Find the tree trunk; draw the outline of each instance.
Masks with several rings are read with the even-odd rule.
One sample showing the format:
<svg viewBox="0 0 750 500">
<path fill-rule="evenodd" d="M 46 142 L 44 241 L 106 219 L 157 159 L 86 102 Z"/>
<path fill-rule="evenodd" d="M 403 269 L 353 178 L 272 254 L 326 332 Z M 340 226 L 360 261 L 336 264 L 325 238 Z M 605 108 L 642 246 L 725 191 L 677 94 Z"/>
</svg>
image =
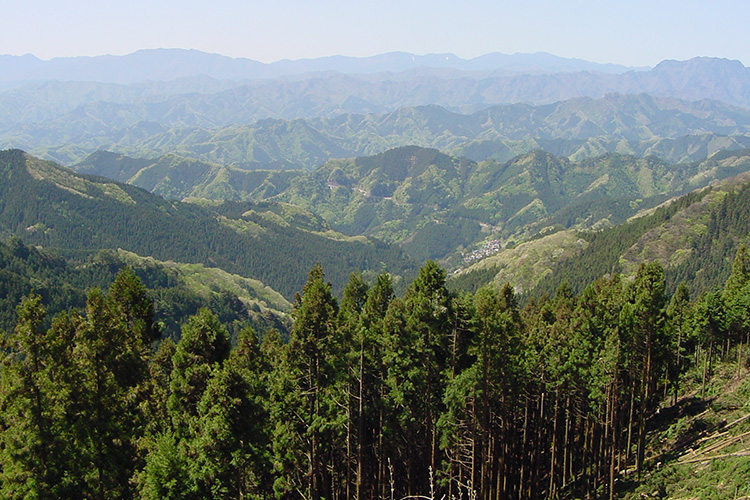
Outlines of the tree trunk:
<svg viewBox="0 0 750 500">
<path fill-rule="evenodd" d="M 548 498 L 553 499 L 557 497 L 556 486 L 556 466 L 557 444 L 557 432 L 559 408 L 559 395 L 556 393 L 553 415 L 553 421 L 552 440 L 550 454 L 549 477 Z"/>
</svg>

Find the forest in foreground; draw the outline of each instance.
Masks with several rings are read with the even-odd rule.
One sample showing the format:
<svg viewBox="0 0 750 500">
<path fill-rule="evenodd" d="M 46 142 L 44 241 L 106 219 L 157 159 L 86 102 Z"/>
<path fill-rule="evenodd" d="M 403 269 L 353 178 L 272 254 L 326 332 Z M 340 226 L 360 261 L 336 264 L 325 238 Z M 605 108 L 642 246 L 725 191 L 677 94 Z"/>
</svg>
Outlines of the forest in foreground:
<svg viewBox="0 0 750 500">
<path fill-rule="evenodd" d="M 693 399 L 703 399 L 716 366 L 733 366 L 738 376 L 746 373 L 750 309 L 750 253 L 741 246 L 724 287 L 691 298 L 684 283 L 670 296 L 660 264 L 643 264 L 632 281 L 615 274 L 602 276 L 575 296 L 565 284 L 551 297 L 528 298 L 522 308 L 511 287 L 483 287 L 474 294 L 448 292 L 445 270 L 429 260 L 401 297 L 395 295 L 389 274 L 381 273 L 372 284 L 354 272 L 341 297 L 336 299 L 321 267 L 315 265 L 293 306 L 294 323 L 287 343 L 272 329 L 260 336 L 247 327 L 231 342 L 226 328 L 209 309 L 202 309 L 183 324 L 180 340 L 162 339 L 149 292 L 129 268 L 122 270 L 107 290 L 90 289 L 84 309 L 58 313 L 49 324 L 40 296 L 28 295 L 17 308 L 16 328 L 4 338 L 0 393 L 0 494 L 3 498 L 170 499 L 306 498 L 468 498 L 475 499 L 610 498 L 624 496 L 651 470 L 669 457 L 658 453 L 650 434 L 659 416 L 684 404 L 684 387 L 690 385 Z M 745 462 L 734 474 L 734 493 L 747 494 L 750 466 Z M 684 431 L 677 432 L 670 453 L 679 453 Z"/>
</svg>

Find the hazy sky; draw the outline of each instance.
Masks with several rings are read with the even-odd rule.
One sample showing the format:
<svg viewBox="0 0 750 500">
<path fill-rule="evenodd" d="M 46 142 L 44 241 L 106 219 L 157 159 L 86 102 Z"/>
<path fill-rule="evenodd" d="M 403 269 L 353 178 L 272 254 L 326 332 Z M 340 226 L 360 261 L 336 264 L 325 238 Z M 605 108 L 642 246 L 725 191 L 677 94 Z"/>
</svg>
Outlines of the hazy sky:
<svg viewBox="0 0 750 500">
<path fill-rule="evenodd" d="M 699 55 L 738 59 L 750 67 L 750 2 L 746 0 L 681 1 L 605 0 L 463 0 L 379 0 L 375 2 L 354 0 L 179 0 L 0 0 L 0 54 L 20 55 L 30 53 L 44 59 L 61 56 L 123 54 L 146 48 L 189 48 L 236 57 L 244 57 L 265 62 L 336 55 L 367 56 L 395 50 L 419 54 L 449 52 L 466 59 L 491 52 L 549 52 L 560 56 L 637 66 L 652 66 L 664 59 L 688 59 Z"/>
</svg>

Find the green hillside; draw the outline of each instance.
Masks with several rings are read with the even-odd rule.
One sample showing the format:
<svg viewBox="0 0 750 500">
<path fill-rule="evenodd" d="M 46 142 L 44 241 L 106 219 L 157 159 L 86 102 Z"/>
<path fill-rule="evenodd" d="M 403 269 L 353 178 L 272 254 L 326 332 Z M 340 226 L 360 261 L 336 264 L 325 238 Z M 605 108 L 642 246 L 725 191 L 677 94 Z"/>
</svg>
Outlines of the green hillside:
<svg viewBox="0 0 750 500">
<path fill-rule="evenodd" d="M 301 212 L 267 203 L 259 205 L 253 203 L 200 205 L 165 200 L 142 189 L 96 177 L 82 176 L 53 163 L 42 161 L 17 150 L 0 152 L 0 231 L 8 235 L 19 235 L 27 243 L 54 249 L 66 256 L 81 258 L 103 249 L 124 249 L 140 255 L 186 263 L 197 263 L 261 281 L 289 298 L 303 286 L 305 270 L 317 262 L 331 266 L 330 279 L 336 290 L 341 290 L 350 272 L 357 270 L 378 272 L 385 268 L 398 277 L 413 272 L 414 265 L 399 248 L 367 238 L 352 239 L 333 232 L 313 216 L 304 216 Z M 312 229 L 302 229 L 295 224 L 295 220 L 303 220 Z"/>
<path fill-rule="evenodd" d="M 573 161 L 540 151 L 533 151 L 504 163 L 493 161 L 476 162 L 413 146 L 391 150 L 379 155 L 345 160 L 331 160 L 314 172 L 290 179 L 289 188 L 270 199 L 286 201 L 317 212 L 337 229 L 350 234 L 363 234 L 398 243 L 417 260 L 432 258 L 443 259 L 455 266 L 460 265 L 459 255 L 470 253 L 487 240 L 525 241 L 545 232 L 568 228 L 600 228 L 619 224 L 644 209 L 658 205 L 669 198 L 750 169 L 750 151 L 746 150 L 713 156 L 700 162 L 673 165 L 653 157 L 639 158 L 628 155 L 610 154 L 580 161 Z"/>
<path fill-rule="evenodd" d="M 259 282 L 196 264 L 180 264 L 173 262 L 161 262 L 121 250 L 103 250 L 81 263 L 70 262 L 47 250 L 25 245 L 15 236 L 6 243 L 0 242 L 0 331 L 12 332 L 16 318 L 15 309 L 23 297 L 33 293 L 40 295 L 49 314 L 56 314 L 68 308 L 85 308 L 87 290 L 93 287 L 108 288 L 119 271 L 128 266 L 149 290 L 155 306 L 155 318 L 162 326 L 162 335 L 179 338 L 179 326 L 202 307 L 210 306 L 227 324 L 236 325 L 235 332 L 243 326 L 250 325 L 260 332 L 273 328 L 283 331 L 288 329 L 291 304 L 278 293 Z"/>
<path fill-rule="evenodd" d="M 750 194 L 750 173 L 744 173 L 709 187 L 672 200 L 655 209 L 647 210 L 623 224 L 596 230 L 566 230 L 538 238 L 501 251 L 461 270 L 452 276 L 452 287 L 473 290 L 487 282 L 513 284 L 517 291 L 533 295 L 552 294 L 561 283 L 568 283 L 576 293 L 599 276 L 614 272 L 632 277 L 643 263 L 657 261 L 664 267 L 668 289 L 673 290 L 683 281 L 694 295 L 716 288 L 726 280 L 731 270 L 731 263 L 740 245 L 750 243 L 750 209 L 747 205 Z M 725 156 L 714 161 L 736 163 L 738 158 Z"/>
<path fill-rule="evenodd" d="M 444 154 L 436 150 L 409 146 L 372 156 L 329 161 L 313 172 L 289 171 L 249 171 L 168 155 L 152 160 L 140 160 L 105 152 L 97 152 L 75 168 L 135 184 L 167 197 L 182 199 L 198 198 L 240 200 L 269 200 L 290 203 L 319 216 L 337 230 L 350 235 L 364 235 L 399 244 L 414 260 L 441 259 L 450 267 L 462 267 L 488 242 L 505 246 L 511 242 L 522 242 L 562 229 L 606 228 L 622 223 L 640 211 L 657 205 L 673 197 L 750 169 L 750 150 L 717 153 L 698 162 L 671 164 L 652 156 L 644 158 L 612 153 L 577 161 L 536 150 L 503 163 L 492 160 L 477 162 Z"/>
<path fill-rule="evenodd" d="M 96 175 L 137 186 L 169 199 L 200 198 L 238 201 L 270 197 L 287 188 L 291 179 L 303 173 L 297 170 L 249 170 L 209 163 L 172 154 L 168 154 L 155 159 L 134 158 L 106 151 L 97 151 L 72 168 L 80 173 Z"/>
</svg>

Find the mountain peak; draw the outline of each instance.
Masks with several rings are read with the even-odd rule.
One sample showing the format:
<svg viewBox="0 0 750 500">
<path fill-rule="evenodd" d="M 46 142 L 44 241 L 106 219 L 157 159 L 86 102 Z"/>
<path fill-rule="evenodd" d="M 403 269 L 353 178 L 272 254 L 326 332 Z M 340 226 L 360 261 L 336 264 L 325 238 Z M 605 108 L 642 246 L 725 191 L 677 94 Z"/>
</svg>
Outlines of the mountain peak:
<svg viewBox="0 0 750 500">
<path fill-rule="evenodd" d="M 702 69 L 707 71 L 718 72 L 744 73 L 747 69 L 739 60 L 733 60 L 724 58 L 710 57 L 696 57 L 691 59 L 682 61 L 674 60 L 664 60 L 654 67 L 654 72 L 677 71 L 694 71 Z"/>
</svg>

